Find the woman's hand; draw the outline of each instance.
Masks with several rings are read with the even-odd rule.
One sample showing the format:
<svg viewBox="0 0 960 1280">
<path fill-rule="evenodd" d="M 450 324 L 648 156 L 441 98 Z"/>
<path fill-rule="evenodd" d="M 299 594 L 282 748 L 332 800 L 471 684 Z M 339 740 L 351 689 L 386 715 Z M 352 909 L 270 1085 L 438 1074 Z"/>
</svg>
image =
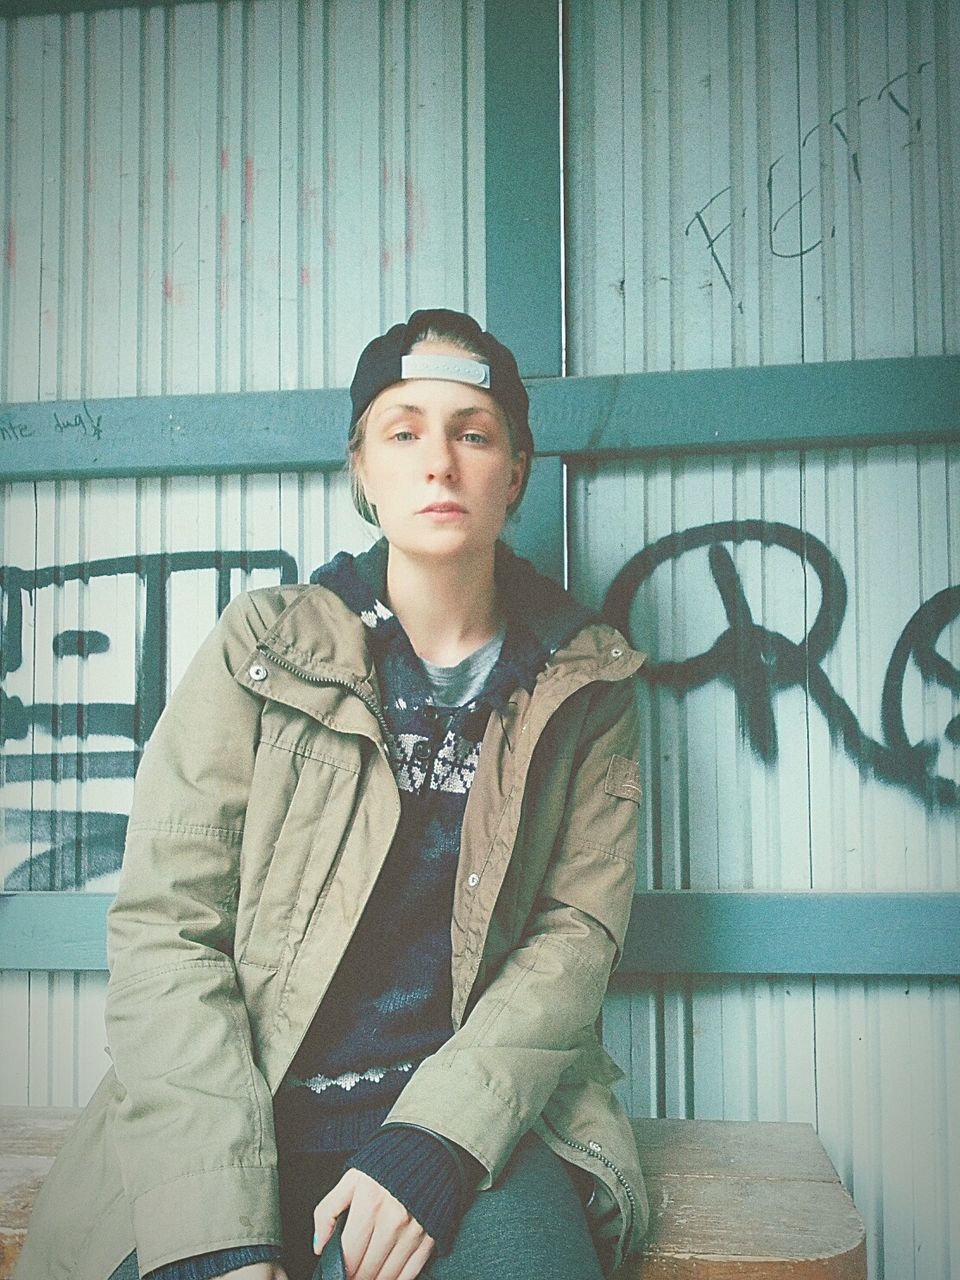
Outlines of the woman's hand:
<svg viewBox="0 0 960 1280">
<path fill-rule="evenodd" d="M 314 1249 L 318 1255 L 330 1237 L 340 1214 L 347 1210 L 347 1218 L 341 1234 L 341 1243 L 346 1271 L 351 1280 L 416 1280 L 434 1249 L 434 1241 L 399 1201 L 368 1175 L 351 1168 L 319 1203 L 314 1212 L 315 1234 Z"/>
<path fill-rule="evenodd" d="M 279 1262 L 261 1262 L 248 1265 L 224 1274 L 221 1280 L 288 1280 L 286 1271 Z"/>
</svg>

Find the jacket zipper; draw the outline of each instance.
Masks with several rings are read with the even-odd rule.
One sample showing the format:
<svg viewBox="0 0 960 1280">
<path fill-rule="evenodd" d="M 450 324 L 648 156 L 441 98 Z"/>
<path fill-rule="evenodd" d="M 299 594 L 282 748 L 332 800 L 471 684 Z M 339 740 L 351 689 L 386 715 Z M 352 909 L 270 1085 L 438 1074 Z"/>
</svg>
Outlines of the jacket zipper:
<svg viewBox="0 0 960 1280">
<path fill-rule="evenodd" d="M 307 672 L 282 658 L 265 645 L 257 644 L 257 651 L 262 653 L 278 666 L 311 684 L 320 685 L 330 685 L 342 688 L 358 697 L 371 712 L 377 721 L 388 750 L 394 746 L 394 740 L 381 709 L 375 701 L 369 697 L 358 683 L 329 676 L 318 676 Z"/>
<path fill-rule="evenodd" d="M 384 746 L 388 753 L 394 749 L 394 740 L 379 705 L 367 695 L 357 682 L 326 676 L 318 676 L 305 671 L 273 652 L 267 645 L 257 644 L 257 652 L 261 653 L 282 669 L 311 684 L 322 686 L 332 686 L 342 688 L 358 697 L 374 716 L 381 730 L 384 740 Z M 294 1048 L 281 1074 L 281 1081 L 285 1076 L 299 1048 L 299 1043 Z"/>
<path fill-rule="evenodd" d="M 563 1136 L 544 1116 L 540 1116 L 546 1128 L 562 1143 L 572 1149 L 597 1160 L 612 1172 L 625 1191 L 630 1207 L 631 1213 L 624 1239 L 629 1241 L 632 1231 L 637 1209 L 635 1195 L 632 1188 L 623 1173 L 603 1154 L 599 1143 L 584 1144 Z"/>
</svg>

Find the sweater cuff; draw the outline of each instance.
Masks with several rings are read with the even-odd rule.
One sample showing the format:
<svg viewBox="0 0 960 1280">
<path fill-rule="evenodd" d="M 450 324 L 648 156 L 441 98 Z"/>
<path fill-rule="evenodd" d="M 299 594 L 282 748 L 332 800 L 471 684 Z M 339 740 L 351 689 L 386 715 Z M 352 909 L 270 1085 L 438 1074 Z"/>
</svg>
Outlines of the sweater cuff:
<svg viewBox="0 0 960 1280">
<path fill-rule="evenodd" d="M 409 1213 L 434 1240 L 438 1256 L 448 1252 L 482 1174 L 482 1168 L 470 1155 L 428 1131 L 400 1124 L 383 1127 L 349 1160 L 346 1167 L 355 1168 L 371 1177 L 402 1203 Z"/>
<path fill-rule="evenodd" d="M 148 1273 L 146 1280 L 214 1280 L 242 1267 L 254 1264 L 279 1260 L 281 1251 L 276 1245 L 250 1245 L 215 1251 L 169 1263 Z"/>
</svg>

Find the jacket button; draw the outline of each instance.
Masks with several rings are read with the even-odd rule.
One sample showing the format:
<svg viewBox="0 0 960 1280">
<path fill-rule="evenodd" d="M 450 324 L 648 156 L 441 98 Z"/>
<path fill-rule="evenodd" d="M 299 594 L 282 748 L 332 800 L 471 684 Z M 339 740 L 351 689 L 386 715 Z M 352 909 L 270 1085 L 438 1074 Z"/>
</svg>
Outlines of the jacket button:
<svg viewBox="0 0 960 1280">
<path fill-rule="evenodd" d="M 475 888 L 479 884 L 480 876 L 474 872 L 469 875 L 467 879 L 467 885 L 471 888 Z"/>
<path fill-rule="evenodd" d="M 431 754 L 430 745 L 425 739 L 420 739 L 413 745 L 412 756 L 416 763 L 423 765 L 428 762 Z"/>
<path fill-rule="evenodd" d="M 619 658 L 623 654 L 623 650 L 618 647 L 611 649 L 611 656 L 615 658 Z"/>
<path fill-rule="evenodd" d="M 268 674 L 267 670 L 262 664 L 253 664 L 248 671 L 249 678 L 254 681 L 259 682 L 265 680 Z"/>
</svg>

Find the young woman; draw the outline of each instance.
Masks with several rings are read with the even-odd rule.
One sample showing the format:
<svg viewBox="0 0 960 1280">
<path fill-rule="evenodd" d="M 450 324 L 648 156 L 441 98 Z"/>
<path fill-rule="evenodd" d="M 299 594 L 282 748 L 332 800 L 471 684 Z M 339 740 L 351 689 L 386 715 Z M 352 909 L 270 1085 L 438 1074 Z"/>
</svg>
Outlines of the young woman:
<svg viewBox="0 0 960 1280">
<path fill-rule="evenodd" d="M 599 1045 L 594 1028 L 630 915 L 639 794 L 632 678 L 641 660 L 622 639 L 498 541 L 506 518 L 522 497 L 533 451 L 525 393 L 512 355 L 465 314 L 421 310 L 364 349 L 353 381 L 349 457 L 356 502 L 384 538 L 363 556 L 340 555 L 313 575 L 312 586 L 261 589 L 233 600 L 175 692 L 146 751 L 136 786 L 120 889 L 109 919 L 108 1037 L 113 1065 L 47 1181 L 16 1274 L 18 1280 L 115 1280 L 147 1273 L 157 1280 L 308 1280 L 337 1223 L 347 1275 L 356 1280 L 598 1278 L 638 1242 L 646 1224 L 646 1201 L 630 1127 L 609 1089 L 619 1073 Z"/>
</svg>

